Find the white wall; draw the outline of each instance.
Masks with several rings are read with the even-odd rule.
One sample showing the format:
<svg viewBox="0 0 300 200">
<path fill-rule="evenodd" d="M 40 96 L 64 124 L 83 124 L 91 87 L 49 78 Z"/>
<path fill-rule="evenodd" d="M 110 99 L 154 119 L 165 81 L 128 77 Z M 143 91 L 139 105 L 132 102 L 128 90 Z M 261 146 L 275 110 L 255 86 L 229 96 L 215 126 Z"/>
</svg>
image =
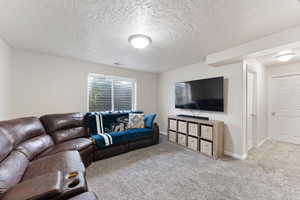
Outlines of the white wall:
<svg viewBox="0 0 300 200">
<path fill-rule="evenodd" d="M 87 79 L 88 73 L 94 73 L 118 76 L 132 78 L 137 80 L 137 108 L 149 112 L 157 112 L 157 89 L 158 75 L 153 73 L 141 72 L 117 68 L 115 67 L 85 62 L 70 58 L 60 57 L 20 50 L 14 50 L 13 77 L 13 116 L 16 117 L 36 115 L 37 116 L 50 113 L 77 112 L 87 112 Z"/>
<path fill-rule="evenodd" d="M 11 117 L 11 67 L 12 69 L 11 63 L 12 55 L 12 51 L 11 47 L 0 38 L 0 120 L 5 120 Z"/>
<path fill-rule="evenodd" d="M 254 141 L 254 146 L 258 146 L 260 144 L 266 139 L 268 138 L 268 87 L 267 68 L 262 64 L 254 59 L 248 59 L 250 60 L 245 60 L 245 64 L 247 65 L 247 69 L 244 73 L 247 73 L 247 70 L 254 72 L 256 73 L 257 77 L 257 93 L 256 104 L 257 108 L 256 115 L 256 119 L 257 124 L 256 131 L 255 133 L 253 143 Z M 244 120 L 248 119 L 247 118 L 247 112 L 244 112 Z M 247 106 L 245 102 L 244 106 Z M 246 86 L 245 89 L 246 91 Z"/>
<path fill-rule="evenodd" d="M 243 94 L 242 90 L 243 80 L 243 63 L 238 63 L 216 68 L 207 65 L 203 62 L 166 72 L 160 74 L 159 81 L 159 110 L 159 122 L 161 131 L 166 132 L 167 130 L 167 117 L 171 114 L 184 114 L 206 116 L 213 120 L 222 120 L 225 124 L 225 152 L 239 158 L 244 158 L 245 154 L 243 146 L 244 137 L 243 134 L 243 122 L 242 118 L 243 108 Z M 185 81 L 198 79 L 208 78 L 219 76 L 225 76 L 225 113 L 211 112 L 203 112 L 187 110 L 175 109 L 175 82 Z"/>
<path fill-rule="evenodd" d="M 286 64 L 285 64 L 277 66 L 271 66 L 267 68 L 267 72 L 269 77 L 274 75 L 278 75 L 295 74 L 295 73 L 298 74 L 300 73 L 300 62 L 296 62 L 298 63 Z"/>
</svg>

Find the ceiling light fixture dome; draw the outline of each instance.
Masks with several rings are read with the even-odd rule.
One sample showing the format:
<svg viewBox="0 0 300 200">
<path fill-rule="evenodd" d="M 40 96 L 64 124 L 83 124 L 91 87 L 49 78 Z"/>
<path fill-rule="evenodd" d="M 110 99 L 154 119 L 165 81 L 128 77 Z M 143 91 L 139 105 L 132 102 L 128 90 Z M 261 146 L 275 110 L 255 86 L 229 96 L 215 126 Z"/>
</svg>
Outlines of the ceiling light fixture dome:
<svg viewBox="0 0 300 200">
<path fill-rule="evenodd" d="M 152 40 L 149 36 L 141 34 L 134 34 L 136 35 L 131 35 L 128 39 L 129 43 L 135 48 L 139 49 L 143 49 L 147 47 L 151 44 Z"/>
<path fill-rule="evenodd" d="M 296 54 L 294 52 L 290 51 L 284 51 L 275 56 L 275 58 L 281 62 L 286 62 L 290 61 L 294 56 L 295 58 Z"/>
</svg>

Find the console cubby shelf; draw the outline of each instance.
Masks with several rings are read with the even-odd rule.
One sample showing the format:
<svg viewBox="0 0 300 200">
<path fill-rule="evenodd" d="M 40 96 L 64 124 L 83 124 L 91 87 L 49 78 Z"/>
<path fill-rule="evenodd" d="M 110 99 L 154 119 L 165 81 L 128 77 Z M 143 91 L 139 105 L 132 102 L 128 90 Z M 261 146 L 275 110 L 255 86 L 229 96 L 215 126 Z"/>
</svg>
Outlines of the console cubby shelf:
<svg viewBox="0 0 300 200">
<path fill-rule="evenodd" d="M 193 118 L 174 116 L 168 116 L 168 137 L 169 141 L 173 142 L 186 147 L 193 150 L 204 154 L 215 159 L 223 157 L 224 153 L 224 124 L 222 121 L 204 120 Z"/>
</svg>

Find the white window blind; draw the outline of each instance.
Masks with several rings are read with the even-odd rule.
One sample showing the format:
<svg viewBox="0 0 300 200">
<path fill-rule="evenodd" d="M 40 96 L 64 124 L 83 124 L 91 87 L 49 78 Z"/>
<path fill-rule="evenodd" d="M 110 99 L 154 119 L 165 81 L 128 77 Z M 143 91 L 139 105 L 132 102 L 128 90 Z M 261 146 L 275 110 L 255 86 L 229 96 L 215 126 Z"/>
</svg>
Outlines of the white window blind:
<svg viewBox="0 0 300 200">
<path fill-rule="evenodd" d="M 136 81 L 127 78 L 107 76 L 95 74 L 89 74 L 88 80 L 89 112 L 106 111 L 114 111 L 131 110 L 135 110 L 135 93 Z"/>
</svg>

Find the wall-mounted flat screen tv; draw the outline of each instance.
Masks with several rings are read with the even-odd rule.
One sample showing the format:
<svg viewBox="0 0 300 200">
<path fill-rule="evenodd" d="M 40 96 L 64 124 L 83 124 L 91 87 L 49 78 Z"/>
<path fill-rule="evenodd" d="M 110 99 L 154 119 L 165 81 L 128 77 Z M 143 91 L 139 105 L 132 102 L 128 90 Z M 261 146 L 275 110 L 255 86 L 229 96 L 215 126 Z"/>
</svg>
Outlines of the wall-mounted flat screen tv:
<svg viewBox="0 0 300 200">
<path fill-rule="evenodd" d="M 224 77 L 217 77 L 215 78 L 189 81 L 185 82 L 179 82 L 175 84 L 175 107 L 181 109 L 191 109 L 200 110 L 224 112 Z"/>
</svg>

